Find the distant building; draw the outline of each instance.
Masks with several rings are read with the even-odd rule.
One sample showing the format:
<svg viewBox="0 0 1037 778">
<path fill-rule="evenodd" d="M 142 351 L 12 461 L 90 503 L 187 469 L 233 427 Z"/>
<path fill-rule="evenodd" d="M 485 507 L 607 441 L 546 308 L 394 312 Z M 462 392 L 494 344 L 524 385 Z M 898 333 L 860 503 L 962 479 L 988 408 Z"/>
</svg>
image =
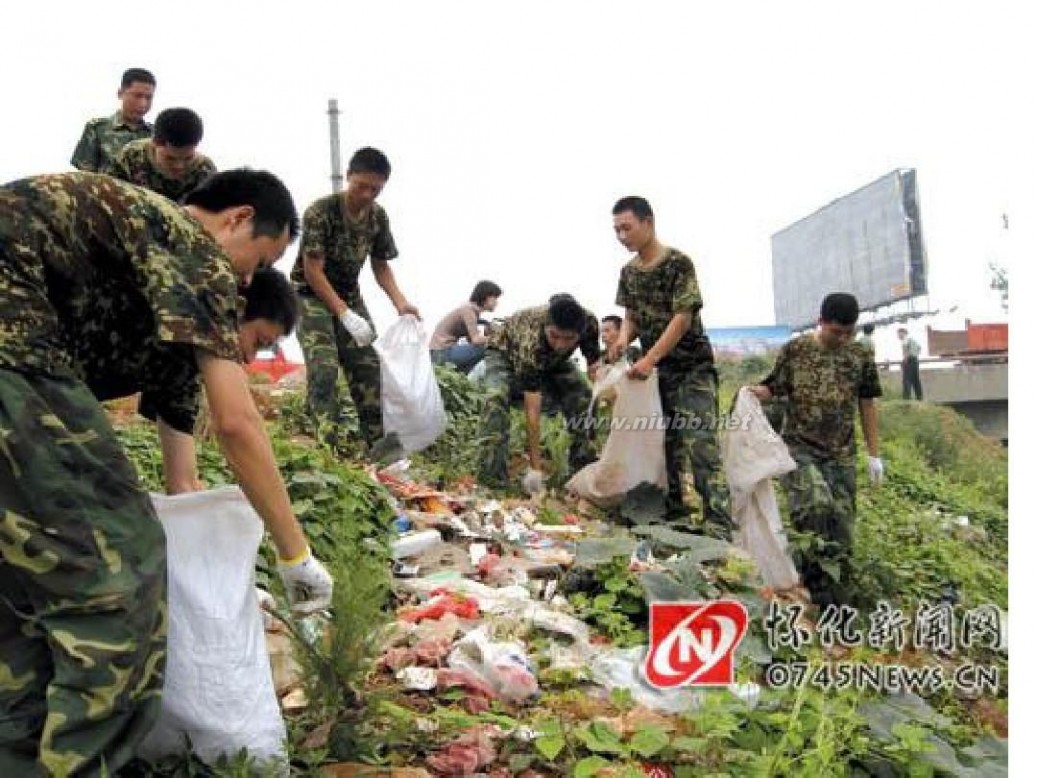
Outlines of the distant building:
<svg viewBox="0 0 1037 778">
<path fill-rule="evenodd" d="M 781 325 L 777 326 L 756 326 L 717 328 L 707 328 L 707 333 L 717 357 L 741 357 L 763 355 L 776 351 L 792 337 L 791 327 Z"/>
</svg>

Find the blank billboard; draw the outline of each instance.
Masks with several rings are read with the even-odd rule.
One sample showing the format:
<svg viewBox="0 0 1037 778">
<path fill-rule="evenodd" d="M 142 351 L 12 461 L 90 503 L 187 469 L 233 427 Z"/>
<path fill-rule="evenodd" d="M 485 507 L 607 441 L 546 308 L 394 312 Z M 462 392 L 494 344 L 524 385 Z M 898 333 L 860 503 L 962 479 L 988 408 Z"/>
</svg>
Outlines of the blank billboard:
<svg viewBox="0 0 1037 778">
<path fill-rule="evenodd" d="M 775 321 L 799 330 L 816 322 L 822 298 L 833 291 L 848 292 L 856 296 L 863 311 L 927 293 L 926 261 L 917 194 L 916 175 L 914 169 L 900 169 L 830 204 L 771 236 Z"/>
</svg>

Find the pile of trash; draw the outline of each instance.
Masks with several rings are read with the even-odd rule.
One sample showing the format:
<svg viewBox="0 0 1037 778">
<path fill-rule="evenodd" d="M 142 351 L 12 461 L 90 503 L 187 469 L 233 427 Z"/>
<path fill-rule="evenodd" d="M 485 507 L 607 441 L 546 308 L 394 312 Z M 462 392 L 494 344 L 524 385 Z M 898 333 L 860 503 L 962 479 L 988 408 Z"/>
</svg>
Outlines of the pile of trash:
<svg viewBox="0 0 1037 778">
<path fill-rule="evenodd" d="M 487 712 L 495 702 L 512 707 L 532 706 L 541 694 L 539 676 L 548 671 L 568 671 L 601 688 L 603 700 L 614 690 L 624 690 L 639 708 L 657 715 L 673 715 L 696 709 L 702 693 L 688 689 L 660 692 L 641 679 L 646 646 L 616 648 L 577 616 L 566 595 L 589 557 L 587 550 L 604 544 L 612 549 L 601 559 L 629 554 L 629 570 L 659 577 L 666 573 L 663 563 L 656 560 L 649 542 L 635 538 L 610 546 L 618 531 L 615 524 L 567 510 L 566 503 L 547 505 L 543 499 L 492 500 L 472 489 L 449 494 L 412 480 L 407 459 L 369 473 L 392 494 L 397 517 L 392 523 L 393 589 L 399 604 L 376 668 L 385 683 L 396 683 L 403 694 L 435 697 L 462 689 L 461 704 L 470 715 Z M 507 732 L 498 727 L 479 726 L 427 757 L 426 766 L 436 774 L 471 774 L 494 761 L 501 737 L 535 737 L 537 733 Z M 270 643 L 276 685 L 286 714 L 298 712 L 305 704 L 286 638 L 274 631 Z M 760 689 L 753 684 L 733 685 L 729 691 L 749 705 L 755 705 Z M 702 541 L 722 548 L 716 555 L 741 554 L 733 546 L 702 537 Z M 540 636 L 537 651 L 531 651 L 532 640 Z"/>
</svg>

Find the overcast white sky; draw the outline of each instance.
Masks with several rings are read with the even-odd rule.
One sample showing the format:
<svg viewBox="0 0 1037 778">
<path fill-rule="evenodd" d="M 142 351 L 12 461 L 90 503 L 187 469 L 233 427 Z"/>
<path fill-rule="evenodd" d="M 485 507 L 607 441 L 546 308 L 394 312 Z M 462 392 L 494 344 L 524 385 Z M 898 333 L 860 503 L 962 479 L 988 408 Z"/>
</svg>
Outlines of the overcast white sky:
<svg viewBox="0 0 1037 778">
<path fill-rule="evenodd" d="M 270 169 L 287 180 L 300 209 L 330 189 L 326 99 L 336 96 L 341 106 L 343 156 L 362 145 L 376 145 L 389 155 L 395 171 L 383 195 L 401 254 L 394 267 L 401 288 L 432 325 L 482 278 L 495 279 L 505 290 L 499 314 L 542 301 L 553 292 L 569 290 L 600 315 L 612 312 L 616 281 L 626 254 L 612 235 L 610 207 L 621 195 L 641 193 L 654 203 L 661 240 L 694 256 L 705 298 L 704 322 L 711 327 L 773 323 L 769 237 L 795 220 L 898 167 L 916 167 L 930 268 L 931 304 L 989 322 L 1000 313 L 987 289 L 987 261 L 1007 261 L 1033 233 L 1036 124 L 1022 105 L 1032 103 L 1033 43 L 1023 3 L 585 2 L 181 2 L 155 5 L 94 1 L 87 3 L 34 2 L 5 8 L 0 61 L 5 109 L 0 180 L 65 169 L 85 119 L 113 112 L 119 76 L 128 65 L 150 67 L 159 80 L 152 120 L 162 108 L 187 104 L 207 122 L 202 148 L 222 169 L 243 164 Z M 391 323 L 392 309 L 366 270 L 362 285 L 379 328 Z"/>
</svg>

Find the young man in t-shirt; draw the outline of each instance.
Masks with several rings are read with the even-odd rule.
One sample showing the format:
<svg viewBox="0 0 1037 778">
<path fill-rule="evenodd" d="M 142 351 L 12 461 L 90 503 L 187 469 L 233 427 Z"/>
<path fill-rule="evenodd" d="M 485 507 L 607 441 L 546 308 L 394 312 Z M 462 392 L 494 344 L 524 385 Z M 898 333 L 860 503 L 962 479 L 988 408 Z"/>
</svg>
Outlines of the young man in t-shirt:
<svg viewBox="0 0 1037 778">
<path fill-rule="evenodd" d="M 846 293 L 832 293 L 822 301 L 817 331 L 793 339 L 781 348 L 771 373 L 751 391 L 762 401 L 787 400 L 782 436 L 798 468 L 781 479 L 788 497 L 792 525 L 799 531 L 816 533 L 824 544 L 807 552 L 801 564 L 802 579 L 816 605 L 848 604 L 852 601 L 851 562 L 856 504 L 856 464 L 855 413 L 859 411 L 868 455 L 869 475 L 873 482 L 881 481 L 884 467 L 879 452 L 876 398 L 882 393 L 873 356 L 852 339 L 859 309 L 856 298 Z"/>
<path fill-rule="evenodd" d="M 718 411 L 718 377 L 713 362 L 713 352 L 700 317 L 703 302 L 692 260 L 680 251 L 663 245 L 656 236 L 654 214 L 646 198 L 633 196 L 620 199 L 613 208 L 613 225 L 618 241 L 635 255 L 621 270 L 616 304 L 626 309 L 619 336 L 610 349 L 610 360 L 619 359 L 634 338 L 639 337 L 644 352 L 628 371 L 632 378 L 646 379 L 654 368 L 658 370 L 661 405 L 667 421 L 665 441 L 668 484 L 667 517 L 673 520 L 685 519 L 689 513 L 683 499 L 682 473 L 689 458 L 695 486 L 703 505 L 702 531 L 728 540 L 731 535 L 728 488 L 722 477 L 717 435 Z"/>
</svg>

